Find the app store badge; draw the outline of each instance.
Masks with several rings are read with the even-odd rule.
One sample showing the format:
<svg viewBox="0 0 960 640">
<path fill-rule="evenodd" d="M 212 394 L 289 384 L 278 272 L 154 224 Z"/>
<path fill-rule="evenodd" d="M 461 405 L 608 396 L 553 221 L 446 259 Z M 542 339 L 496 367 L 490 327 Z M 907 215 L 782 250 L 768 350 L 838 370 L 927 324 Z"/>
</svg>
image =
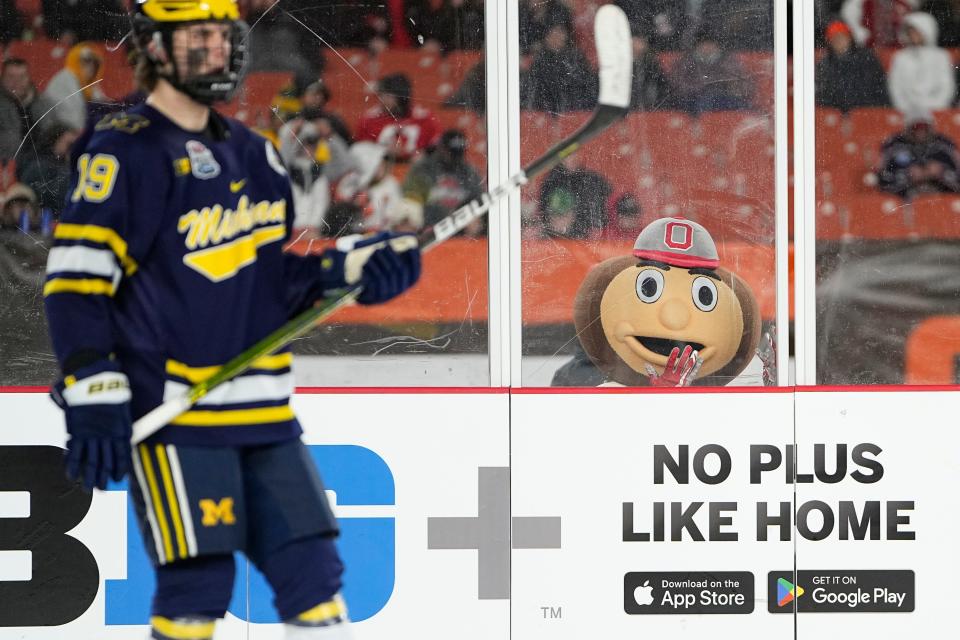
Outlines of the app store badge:
<svg viewBox="0 0 960 640">
<path fill-rule="evenodd" d="M 752 613 L 754 607 L 754 575 L 749 572 L 629 572 L 624 577 L 624 611 L 630 615 L 744 614 Z"/>
</svg>

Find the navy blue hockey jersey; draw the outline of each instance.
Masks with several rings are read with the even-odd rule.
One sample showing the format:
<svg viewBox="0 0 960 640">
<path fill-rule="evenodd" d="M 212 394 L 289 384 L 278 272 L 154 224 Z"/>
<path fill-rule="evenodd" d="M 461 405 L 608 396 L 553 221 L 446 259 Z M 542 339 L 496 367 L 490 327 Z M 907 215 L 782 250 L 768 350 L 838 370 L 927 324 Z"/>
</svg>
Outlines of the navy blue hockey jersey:
<svg viewBox="0 0 960 640">
<path fill-rule="evenodd" d="M 327 286 L 319 257 L 294 256 L 282 251 L 294 218 L 291 191 L 285 169 L 270 143 L 234 121 L 210 114 L 223 127 L 220 137 L 183 130 L 151 106 L 141 105 L 101 120 L 75 160 L 68 205 L 55 231 L 44 290 L 50 332 L 57 358 L 65 369 L 76 354 L 114 355 L 131 382 L 133 419 L 204 378 L 318 298 Z M 301 433 L 288 401 L 293 388 L 292 355 L 286 350 L 258 360 L 248 372 L 210 393 L 191 410 L 160 431 L 157 437 L 176 444 L 251 444 L 283 440 Z"/>
</svg>

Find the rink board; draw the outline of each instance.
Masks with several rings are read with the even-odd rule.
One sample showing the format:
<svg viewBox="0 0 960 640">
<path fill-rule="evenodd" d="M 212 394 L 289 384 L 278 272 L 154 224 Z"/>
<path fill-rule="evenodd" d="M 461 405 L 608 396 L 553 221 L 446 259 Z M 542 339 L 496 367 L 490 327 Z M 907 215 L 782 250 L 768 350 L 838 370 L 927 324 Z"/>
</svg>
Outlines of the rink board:
<svg viewBox="0 0 960 640">
<path fill-rule="evenodd" d="M 932 634 L 949 624 L 958 524 L 954 497 L 960 436 L 949 423 L 960 404 L 957 391 L 828 392 L 750 391 L 715 393 L 617 393 L 480 390 L 475 392 L 301 393 L 293 401 L 342 523 L 348 597 L 359 640 L 402 637 L 460 638 L 581 638 L 589 631 L 624 637 L 656 634 L 674 637 L 792 637 L 796 615 L 798 638 L 833 637 L 838 629 L 854 629 L 876 639 Z M 66 589 L 54 605 L 76 614 L 60 626 L 9 625 L 11 612 L 29 609 L 30 578 L 62 561 L 75 575 L 86 553 L 21 552 L 4 532 L 17 519 L 43 515 L 45 495 L 26 491 L 36 480 L 0 471 L 0 639 L 144 638 L 152 582 L 123 488 L 96 493 L 80 523 L 67 533 L 88 551 L 96 574 L 93 592 L 69 591 L 69 580 L 46 582 L 43 590 Z M 15 446 L 42 459 L 64 443 L 61 415 L 43 393 L 0 394 L 0 454 Z M 261 577 L 240 564 L 234 604 L 217 637 L 282 638 Z M 781 580 L 804 591 L 794 599 Z"/>
<path fill-rule="evenodd" d="M 838 637 L 856 628 L 858 636 L 890 640 L 916 634 L 931 638 L 948 625 L 953 602 L 950 585 L 958 562 L 955 539 L 959 524 L 953 494 L 960 472 L 956 461 L 960 434 L 950 422 L 960 405 L 958 392 L 781 392 L 768 393 L 563 395 L 533 391 L 512 396 L 513 509 L 560 515 L 563 523 L 563 545 L 554 555 L 513 554 L 512 633 L 516 640 L 581 638 L 601 630 L 615 637 L 750 638 L 793 637 L 795 615 L 798 638 Z M 789 596 L 795 583 L 804 591 L 798 598 Z M 657 520 L 662 520 L 663 539 L 657 540 Z"/>
</svg>

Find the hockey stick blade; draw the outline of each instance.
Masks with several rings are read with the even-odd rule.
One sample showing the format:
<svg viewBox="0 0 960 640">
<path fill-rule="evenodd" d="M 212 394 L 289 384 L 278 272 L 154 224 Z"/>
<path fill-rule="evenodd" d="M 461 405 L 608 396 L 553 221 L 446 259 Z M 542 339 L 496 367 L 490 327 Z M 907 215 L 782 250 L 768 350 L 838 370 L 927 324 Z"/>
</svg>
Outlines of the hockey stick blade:
<svg viewBox="0 0 960 640">
<path fill-rule="evenodd" d="M 626 115 L 631 95 L 633 61 L 629 25 L 623 11 L 614 5 L 604 5 L 596 12 L 595 25 L 600 88 L 597 107 L 588 121 L 568 138 L 558 144 L 502 185 L 461 207 L 419 235 L 421 251 L 425 253 L 487 213 L 492 205 L 526 184 L 531 179 L 551 169 L 612 124 Z M 275 352 L 308 332 L 339 309 L 355 302 L 363 289 L 358 286 L 346 290 L 301 313 L 227 363 L 206 380 L 196 384 L 183 395 L 166 401 L 137 420 L 133 427 L 133 443 L 142 442 L 198 402 L 212 390 L 246 371 L 256 359 Z"/>
</svg>

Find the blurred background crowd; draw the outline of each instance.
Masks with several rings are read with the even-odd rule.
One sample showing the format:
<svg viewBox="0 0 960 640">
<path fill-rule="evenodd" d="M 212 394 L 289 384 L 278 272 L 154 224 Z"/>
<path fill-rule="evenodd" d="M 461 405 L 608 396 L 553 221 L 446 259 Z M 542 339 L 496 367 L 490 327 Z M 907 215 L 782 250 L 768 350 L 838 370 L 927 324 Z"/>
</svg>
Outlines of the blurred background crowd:
<svg viewBox="0 0 960 640">
<path fill-rule="evenodd" d="M 276 144 L 292 173 L 298 214 L 296 225 L 310 238 L 380 228 L 417 229 L 430 224 L 480 193 L 485 164 L 484 8 L 482 0 L 281 0 L 240 0 L 245 18 L 251 26 L 251 74 L 246 91 L 223 111 L 247 121 Z M 128 27 L 122 0 L 0 0 L 0 42 L 4 47 L 0 95 L 0 160 L 3 190 L 14 188 L 15 204 L 27 193 L 31 219 L 7 211 L 2 224 L 44 230 L 58 217 L 69 178 L 69 148 L 80 132 L 105 114 L 144 99 L 131 84 L 130 52 L 124 40 Z M 769 114 L 773 89 L 758 90 L 758 75 L 772 75 L 773 3 L 758 0 L 616 0 L 630 18 L 637 61 L 633 92 L 634 111 L 674 111 L 695 118 L 707 112 L 757 110 Z M 592 12 L 599 3 L 563 0 L 520 0 L 521 66 L 521 104 L 525 112 L 561 115 L 593 108 L 597 81 L 592 39 Z M 584 166 L 558 167 L 527 206 L 526 224 L 536 233 L 584 238 L 610 234 L 616 220 L 630 232 L 646 198 Z M 484 225 L 480 223 L 465 234 L 483 235 Z"/>
<path fill-rule="evenodd" d="M 759 296 L 765 322 L 772 323 L 776 297 L 773 254 L 775 221 L 773 0 L 517 0 L 520 23 L 521 162 L 529 162 L 581 124 L 596 101 L 597 79 L 592 23 L 597 6 L 611 2 L 622 7 L 630 19 L 635 60 L 630 116 L 521 193 L 524 238 L 525 272 L 525 351 L 552 354 L 570 342 L 569 302 L 584 271 L 607 252 L 622 250 L 649 220 L 666 215 L 684 214 L 708 227 Z M 485 190 L 487 152 L 484 0 L 239 0 L 248 25 L 252 64 L 243 91 L 220 111 L 245 122 L 273 142 L 290 170 L 296 203 L 296 239 L 309 241 L 376 229 L 415 230 L 431 224 Z M 890 336 L 858 341 L 895 354 L 891 368 L 845 351 L 850 323 L 868 326 L 876 301 L 847 302 L 887 283 L 865 282 L 837 265 L 869 260 L 902 244 L 914 252 L 957 238 L 960 212 L 960 108 L 960 0 L 810 0 L 816 4 L 816 200 L 819 282 L 829 304 L 821 305 L 825 382 L 898 382 L 904 379 L 905 338 L 920 318 L 956 305 L 960 286 L 948 278 L 934 278 L 943 290 L 914 298 L 923 302 Z M 50 233 L 65 200 L 70 168 L 70 147 L 84 129 L 107 113 L 145 99 L 134 87 L 123 0 L 0 0 L 0 229 L 4 245 L 24 251 Z M 469 227 L 452 258 L 485 282 L 486 259 L 483 246 L 485 222 Z M 472 304 L 469 281 L 463 294 L 468 312 L 450 305 L 436 331 L 460 328 L 469 313 L 484 314 Z M 900 264 L 953 265 L 955 245 L 943 253 L 900 255 Z M 474 331 L 466 350 L 485 350 L 485 332 Z M 826 313 L 827 306 L 862 314 L 838 319 Z M 547 258 L 558 245 L 571 254 L 566 262 Z M 424 299 L 448 295 L 424 282 Z M 904 311 L 904 299 L 882 313 Z"/>
</svg>

